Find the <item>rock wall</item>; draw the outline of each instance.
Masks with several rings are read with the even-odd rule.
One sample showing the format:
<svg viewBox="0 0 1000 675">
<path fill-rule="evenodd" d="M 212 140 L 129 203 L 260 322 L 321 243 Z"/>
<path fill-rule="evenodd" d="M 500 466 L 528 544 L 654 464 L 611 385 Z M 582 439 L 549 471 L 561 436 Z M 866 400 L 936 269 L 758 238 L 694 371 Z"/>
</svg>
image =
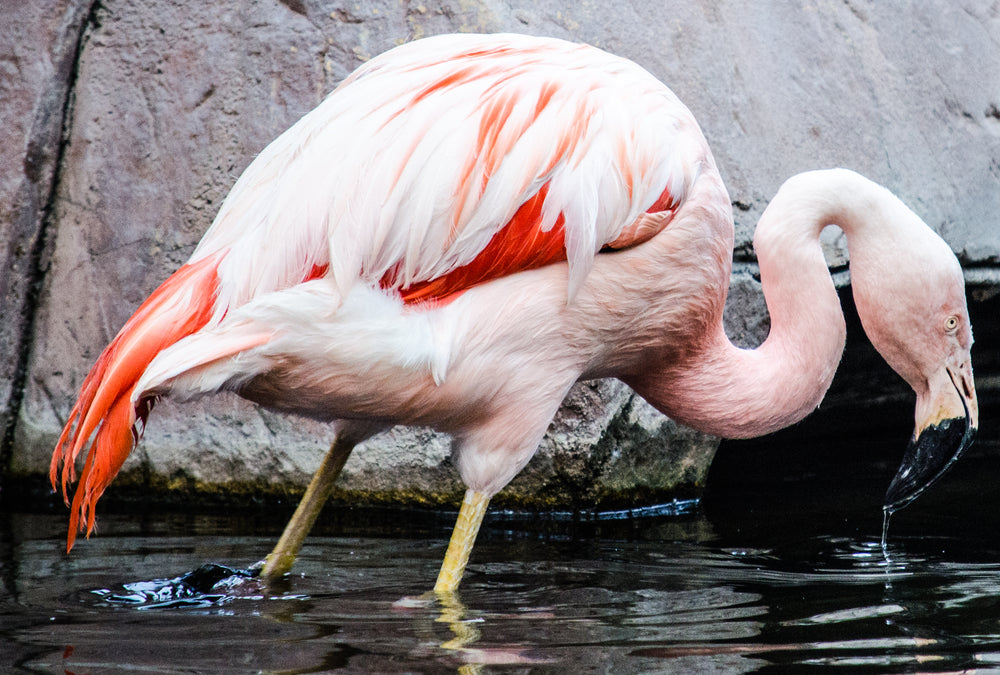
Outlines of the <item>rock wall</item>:
<svg viewBox="0 0 1000 675">
<path fill-rule="evenodd" d="M 37 295 L 47 261 L 51 207 L 55 197 L 53 190 L 60 156 L 64 117 L 88 6 L 68 0 L 39 3 L 4 2 L 0 8 L 6 28 L 0 32 L 0 304 L 0 444 L 0 457 L 6 465 L 13 435 L 13 425 L 21 399 Z"/>
<path fill-rule="evenodd" d="M 449 2 L 294 0 L 221 3 L 104 0 L 0 1 L 8 27 L 0 33 L 0 231 L 2 319 L 0 323 L 0 416 L 6 430 L 2 460 L 7 483 L 44 473 L 55 440 L 90 364 L 142 300 L 189 256 L 236 177 L 260 150 L 367 58 L 407 40 L 443 32 L 470 31 L 544 34 L 587 42 L 639 62 L 673 88 L 699 118 L 730 188 L 737 219 L 737 266 L 727 318 L 733 337 L 753 344 L 766 332 L 766 313 L 754 280 L 749 240 L 759 213 L 784 179 L 802 170 L 840 165 L 856 169 L 894 190 L 953 245 L 978 293 L 991 296 L 1000 274 L 1000 4 L 973 1 L 758 3 L 727 1 L 620 3 L 472 0 Z M 718 441 L 673 425 L 616 381 L 578 384 L 535 459 L 510 488 L 511 497 L 552 505 L 642 495 L 654 500 L 674 485 L 698 486 Z M 229 396 L 188 404 L 160 403 L 144 439 L 128 463 L 126 481 L 163 487 L 237 485 L 279 490 L 306 482 L 331 438 L 328 427 L 270 413 Z M 445 439 L 424 430 L 395 430 L 366 444 L 350 459 L 341 482 L 347 498 L 431 501 L 453 498 L 460 490 Z M 831 265 L 844 264 L 844 243 L 834 236 L 827 241 Z"/>
</svg>

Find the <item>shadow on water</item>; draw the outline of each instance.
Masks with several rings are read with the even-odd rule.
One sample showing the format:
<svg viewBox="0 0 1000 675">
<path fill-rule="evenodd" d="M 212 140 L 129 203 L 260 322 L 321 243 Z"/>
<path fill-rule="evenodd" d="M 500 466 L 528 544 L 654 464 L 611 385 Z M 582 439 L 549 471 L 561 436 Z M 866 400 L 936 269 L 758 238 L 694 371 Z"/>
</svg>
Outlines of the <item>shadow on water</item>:
<svg viewBox="0 0 1000 675">
<path fill-rule="evenodd" d="M 677 514 L 625 519 L 543 519 L 496 513 L 485 525 L 459 595 L 428 596 L 445 548 L 453 514 L 344 510 L 325 522 L 308 542 L 292 576 L 268 588 L 246 568 L 267 554 L 283 524 L 280 517 L 162 513 L 141 517 L 104 513 L 99 534 L 64 555 L 65 514 L 0 513 L 0 662 L 22 672 L 321 672 L 340 669 L 355 672 L 743 671 L 828 666 L 861 671 L 1000 669 L 1000 497 L 995 489 L 1000 460 L 971 455 L 921 501 L 894 517 L 887 559 L 880 548 L 881 498 L 892 469 L 864 463 L 781 481 L 739 483 L 740 470 L 720 478 L 699 507 Z"/>
</svg>

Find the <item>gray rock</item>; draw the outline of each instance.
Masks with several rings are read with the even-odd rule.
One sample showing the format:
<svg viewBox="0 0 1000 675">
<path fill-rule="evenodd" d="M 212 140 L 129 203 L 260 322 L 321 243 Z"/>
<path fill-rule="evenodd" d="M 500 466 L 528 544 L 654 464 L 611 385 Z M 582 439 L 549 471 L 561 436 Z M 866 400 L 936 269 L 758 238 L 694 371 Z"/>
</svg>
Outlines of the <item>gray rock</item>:
<svg viewBox="0 0 1000 675">
<path fill-rule="evenodd" d="M 48 211 L 57 168 L 64 112 L 73 77 L 81 27 L 89 9 L 88 4 L 79 0 L 47 0 L 33 3 L 7 2 L 0 8 L 5 28 L 0 33 L 0 128 L 4 143 L 0 143 L 0 444 L 4 443 L 20 402 L 20 388 L 23 383 L 23 359 L 30 337 L 37 285 L 46 266 Z"/>
<path fill-rule="evenodd" d="M 143 299 L 189 256 L 233 182 L 255 154 L 364 60 L 405 40 L 451 31 L 509 31 L 550 35 L 588 42 L 639 62 L 673 88 L 699 118 L 730 188 L 737 217 L 737 261 L 727 325 L 735 339 L 754 345 L 767 332 L 766 312 L 752 272 L 751 232 L 759 214 L 784 179 L 802 170 L 840 165 L 855 169 L 889 186 L 949 240 L 978 281 L 997 284 L 1000 273 L 1000 18 L 978 4 L 935 0 L 919 4 L 822 2 L 811 5 L 681 2 L 643 4 L 481 1 L 416 4 L 379 0 L 361 5 L 323 0 L 219 4 L 107 0 L 90 15 L 75 70 L 60 66 L 89 7 L 49 0 L 52 8 L 18 9 L 27 33 L 7 31 L 0 41 L 4 53 L 29 54 L 34 43 L 50 45 L 20 66 L 0 58 L 19 98 L 0 97 L 7 142 L 0 145 L 4 167 L 0 191 L 0 250 L 11 273 L 3 287 L 4 317 L 23 309 L 31 274 L 10 251 L 29 250 L 41 232 L 48 187 L 59 174 L 49 222 L 57 234 L 33 323 L 0 326 L 2 382 L 23 363 L 11 346 L 26 336 L 31 349 L 9 474 L 34 476 L 45 470 L 53 443 L 93 360 Z M 618 382 L 581 383 L 573 390 L 536 457 L 505 493 L 513 503 L 611 503 L 637 494 L 655 500 L 679 484 L 698 489 L 718 441 L 666 421 Z M 133 480 L 163 487 L 230 485 L 284 486 L 305 484 L 330 440 L 329 427 L 270 413 L 229 395 L 190 404 L 160 403 L 142 443 L 126 466 Z M 460 493 L 446 439 L 427 431 L 398 429 L 366 442 L 344 467 L 340 497 L 440 502 Z M 70 88 L 74 97 L 61 156 L 56 156 L 61 121 L 37 122 L 42 99 L 54 110 Z M 834 231 L 825 238 L 831 265 L 844 264 L 844 244 Z M 33 16 L 65 14 L 59 29 L 32 24 Z M 24 163 L 25 147 L 45 147 L 42 163 Z M 19 193 L 22 184 L 32 185 L 35 207 Z M 11 395 L 0 390 L 0 409 Z"/>
</svg>

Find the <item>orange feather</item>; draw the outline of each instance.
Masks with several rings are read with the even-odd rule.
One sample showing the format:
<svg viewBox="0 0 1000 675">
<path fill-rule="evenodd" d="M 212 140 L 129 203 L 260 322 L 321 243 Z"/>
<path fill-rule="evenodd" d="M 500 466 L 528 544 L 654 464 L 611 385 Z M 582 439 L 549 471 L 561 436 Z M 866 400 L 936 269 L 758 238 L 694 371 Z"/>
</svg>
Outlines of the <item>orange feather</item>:
<svg viewBox="0 0 1000 675">
<path fill-rule="evenodd" d="M 75 477 L 75 461 L 89 439 L 95 435 L 73 500 L 67 551 L 73 547 L 77 530 L 86 528 L 88 535 L 94 528 L 94 506 L 115 476 L 140 437 L 153 400 L 145 397 L 132 403 L 132 396 L 135 385 L 152 360 L 164 349 L 206 325 L 213 313 L 217 287 L 217 267 L 222 255 L 216 255 L 183 266 L 163 283 L 136 311 L 101 355 L 84 381 L 79 399 L 72 411 L 59 439 L 50 467 L 50 480 L 55 490 L 60 478 L 64 499 L 69 503 L 68 490 Z"/>
<path fill-rule="evenodd" d="M 564 219 L 560 213 L 553 228 L 542 232 L 542 209 L 548 190 L 547 182 L 530 198 L 521 205 L 507 224 L 495 234 L 483 250 L 469 263 L 435 279 L 412 284 L 406 288 L 399 289 L 404 302 L 408 304 L 427 302 L 446 302 L 459 293 L 475 285 L 521 271 L 536 268 L 566 259 Z M 395 286 L 395 272 L 391 271 L 381 281 L 382 288 L 390 288 Z"/>
</svg>

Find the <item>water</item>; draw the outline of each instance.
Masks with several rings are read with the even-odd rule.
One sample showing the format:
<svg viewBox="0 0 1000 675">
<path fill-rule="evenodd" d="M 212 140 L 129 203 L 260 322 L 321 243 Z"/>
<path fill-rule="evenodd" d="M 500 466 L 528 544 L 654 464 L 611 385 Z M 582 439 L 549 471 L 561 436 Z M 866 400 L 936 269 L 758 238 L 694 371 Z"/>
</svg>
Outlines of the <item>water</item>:
<svg viewBox="0 0 1000 675">
<path fill-rule="evenodd" d="M 200 571 L 202 587 L 194 591 L 181 577 L 208 562 L 243 568 L 265 556 L 281 528 L 280 518 L 179 514 L 102 514 L 99 533 L 66 556 L 62 551 L 66 514 L 0 513 L 0 669 L 27 672 L 285 673 L 346 672 L 739 672 L 812 666 L 871 672 L 989 670 L 1000 668 L 1000 491 L 995 489 L 1000 461 L 970 459 L 911 508 L 895 514 L 885 556 L 881 547 L 881 496 L 887 480 L 879 474 L 832 485 L 818 478 L 784 486 L 728 487 L 688 514 L 598 521 L 494 517 L 485 524 L 458 596 L 427 596 L 446 546 L 452 515 L 338 511 L 306 545 L 293 575 L 275 587 L 215 568 Z"/>
</svg>

